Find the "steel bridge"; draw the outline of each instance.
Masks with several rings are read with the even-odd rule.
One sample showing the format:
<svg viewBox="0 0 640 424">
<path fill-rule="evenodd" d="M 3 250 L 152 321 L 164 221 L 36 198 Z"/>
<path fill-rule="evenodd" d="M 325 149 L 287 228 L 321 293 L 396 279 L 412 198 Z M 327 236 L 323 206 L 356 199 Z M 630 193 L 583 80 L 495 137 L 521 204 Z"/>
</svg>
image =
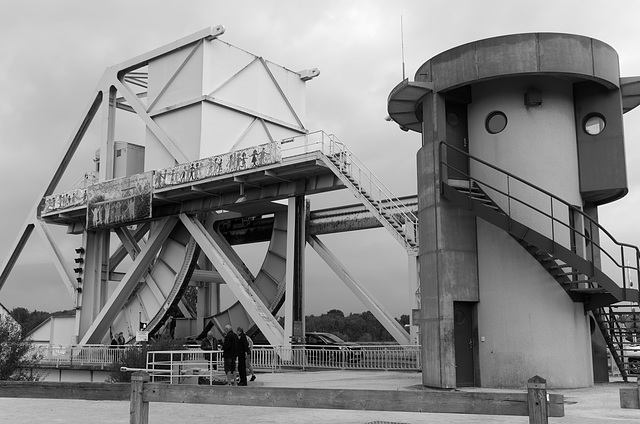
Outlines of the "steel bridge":
<svg viewBox="0 0 640 424">
<path fill-rule="evenodd" d="M 131 342 L 142 331 L 147 338 L 166 328 L 167 320 L 177 309 L 191 323 L 186 334 L 200 333 L 208 323 L 218 332 L 227 324 L 261 332 L 271 344 L 289 346 L 304 336 L 304 248 L 308 243 L 376 317 L 400 345 L 409 344 L 411 338 L 385 308 L 346 268 L 318 237 L 324 234 L 384 226 L 406 251 L 413 266 L 410 285 L 417 291 L 417 198 L 397 198 L 336 137 L 320 131 L 311 133 L 304 127 L 304 84 L 319 74 L 317 68 L 293 72 L 218 40 L 225 28 L 217 25 L 107 69 L 49 184 L 36 203 L 0 272 L 1 290 L 34 230 L 39 234 L 76 308 L 76 323 L 71 340 L 81 345 L 109 343 L 111 333 L 124 333 Z M 95 160 L 97 170 L 79 185 L 59 192 L 58 185 L 96 117 L 101 117 L 102 132 Z M 311 212 L 306 196 L 345 189 L 352 191 L 359 204 Z M 269 241 L 261 269 L 253 276 L 232 245 Z M 116 128 L 122 113 L 138 118 L 145 132 L 144 146 L 116 140 Z M 50 229 L 54 226 L 66 227 L 68 237 L 80 236 L 74 264 L 65 243 Z M 197 311 L 182 298 L 189 285 L 198 287 Z M 237 302 L 221 309 L 220 284 L 225 284 Z M 284 310 L 285 326 L 280 325 L 274 315 Z M 217 62 L 216 67 L 206 68 L 201 61 Z M 191 81 L 203 81 L 195 93 Z"/>
</svg>

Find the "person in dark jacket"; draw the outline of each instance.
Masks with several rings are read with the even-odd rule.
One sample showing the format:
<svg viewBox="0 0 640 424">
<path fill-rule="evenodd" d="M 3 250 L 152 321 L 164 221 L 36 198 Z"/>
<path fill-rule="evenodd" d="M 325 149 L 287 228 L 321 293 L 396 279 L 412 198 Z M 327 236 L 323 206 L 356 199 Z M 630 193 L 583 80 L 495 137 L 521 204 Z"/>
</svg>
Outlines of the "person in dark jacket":
<svg viewBox="0 0 640 424">
<path fill-rule="evenodd" d="M 238 362 L 238 370 L 240 379 L 239 386 L 247 386 L 246 361 L 246 355 L 249 350 L 249 346 L 248 342 L 247 337 L 242 327 L 238 327 L 237 330 L 239 337 Z"/>
<path fill-rule="evenodd" d="M 237 335 L 233 331 L 231 325 L 225 325 L 225 336 L 222 348 L 223 352 L 224 365 L 224 369 L 227 379 L 227 384 L 235 386 L 236 384 L 235 376 L 236 364 L 236 358 L 238 357 L 239 345 L 239 340 Z"/>
</svg>

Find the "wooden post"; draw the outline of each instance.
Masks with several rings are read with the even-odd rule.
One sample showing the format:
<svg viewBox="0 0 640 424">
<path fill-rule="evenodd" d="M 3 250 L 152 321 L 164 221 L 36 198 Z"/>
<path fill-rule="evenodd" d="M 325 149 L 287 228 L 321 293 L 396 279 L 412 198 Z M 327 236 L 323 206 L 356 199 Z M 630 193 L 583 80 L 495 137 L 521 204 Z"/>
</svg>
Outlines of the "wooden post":
<svg viewBox="0 0 640 424">
<path fill-rule="evenodd" d="M 528 400 L 529 422 L 531 424 L 548 424 L 548 407 L 547 403 L 546 380 L 541 377 L 536 375 L 527 381 L 528 394 L 527 398 Z"/>
<path fill-rule="evenodd" d="M 149 403 L 143 400 L 143 385 L 150 380 L 148 372 L 142 371 L 138 371 L 133 374 L 131 378 L 131 389 L 130 412 L 130 424 L 148 424 L 148 419 Z"/>
</svg>

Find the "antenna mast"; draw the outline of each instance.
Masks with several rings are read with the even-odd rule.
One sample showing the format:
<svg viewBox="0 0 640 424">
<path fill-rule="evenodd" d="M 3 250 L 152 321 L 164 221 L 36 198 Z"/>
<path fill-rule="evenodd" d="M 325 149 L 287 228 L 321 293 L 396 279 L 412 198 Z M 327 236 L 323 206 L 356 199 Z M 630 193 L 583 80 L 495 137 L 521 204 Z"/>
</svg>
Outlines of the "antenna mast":
<svg viewBox="0 0 640 424">
<path fill-rule="evenodd" d="M 403 17 L 401 14 L 401 44 L 402 64 L 402 80 L 406 79 L 405 74 L 405 64 L 404 49 L 404 45 L 403 26 Z"/>
</svg>

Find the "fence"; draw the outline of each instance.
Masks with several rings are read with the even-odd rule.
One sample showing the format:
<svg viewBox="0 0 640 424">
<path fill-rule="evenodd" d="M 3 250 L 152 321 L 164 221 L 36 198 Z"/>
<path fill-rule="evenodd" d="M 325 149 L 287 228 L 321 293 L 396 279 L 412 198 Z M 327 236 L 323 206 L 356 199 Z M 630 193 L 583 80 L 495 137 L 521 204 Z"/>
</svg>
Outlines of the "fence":
<svg viewBox="0 0 640 424">
<path fill-rule="evenodd" d="M 255 345 L 251 355 L 251 363 L 254 369 L 270 371 L 275 371 L 284 367 L 306 369 L 316 368 L 331 369 L 377 370 L 421 371 L 420 346 L 412 345 L 371 345 L 343 348 L 322 348 L 303 346 L 288 348 L 277 346 Z M 53 345 L 44 345 L 37 348 L 43 364 L 61 366 L 80 365 L 97 365 L 108 366 L 120 360 L 128 347 L 115 347 L 100 345 L 69 346 Z M 205 369 L 216 370 L 221 361 L 221 351 L 206 352 L 199 349 L 170 351 L 152 351 L 148 353 L 148 369 L 158 369 L 156 374 L 175 377 L 183 375 L 188 370 L 201 372 Z M 210 373 L 209 378 L 215 377 L 216 373 Z"/>
<path fill-rule="evenodd" d="M 546 380 L 536 375 L 527 381 L 527 393 L 468 393 L 457 391 L 381 390 L 325 389 L 276 387 L 245 387 L 240 390 L 227 390 L 223 388 L 198 385 L 169 385 L 150 382 L 150 375 L 142 370 L 133 374 L 131 380 L 130 413 L 130 424 L 148 424 L 150 402 L 161 402 L 234 405 L 272 407 L 384 411 L 504 415 L 529 416 L 529 422 L 535 424 L 548 424 L 548 417 L 564 417 L 564 395 L 550 394 L 546 392 Z"/>
<path fill-rule="evenodd" d="M 147 354 L 147 366 L 146 371 L 150 374 L 152 382 L 161 382 L 173 384 L 187 383 L 192 384 L 200 384 L 204 383 L 211 384 L 222 383 L 226 382 L 223 368 L 222 355 L 222 351 L 182 350 L 180 351 L 149 351 Z"/>
<path fill-rule="evenodd" d="M 320 348 L 304 346 L 297 346 L 290 348 L 286 348 L 279 346 L 254 346 L 251 362 L 255 369 L 279 369 L 283 367 L 291 367 L 304 369 L 311 368 L 366 370 L 396 370 L 417 371 L 421 370 L 421 362 L 420 358 L 421 348 L 415 345 L 382 345 L 380 346 L 361 346 L 353 348 L 335 349 Z"/>
<path fill-rule="evenodd" d="M 79 365 L 90 365 L 109 366 L 115 362 L 120 361 L 124 353 L 128 347 L 124 346 L 84 345 L 38 345 L 35 348 L 38 355 L 40 355 L 40 362 L 45 365 L 68 366 Z"/>
</svg>

